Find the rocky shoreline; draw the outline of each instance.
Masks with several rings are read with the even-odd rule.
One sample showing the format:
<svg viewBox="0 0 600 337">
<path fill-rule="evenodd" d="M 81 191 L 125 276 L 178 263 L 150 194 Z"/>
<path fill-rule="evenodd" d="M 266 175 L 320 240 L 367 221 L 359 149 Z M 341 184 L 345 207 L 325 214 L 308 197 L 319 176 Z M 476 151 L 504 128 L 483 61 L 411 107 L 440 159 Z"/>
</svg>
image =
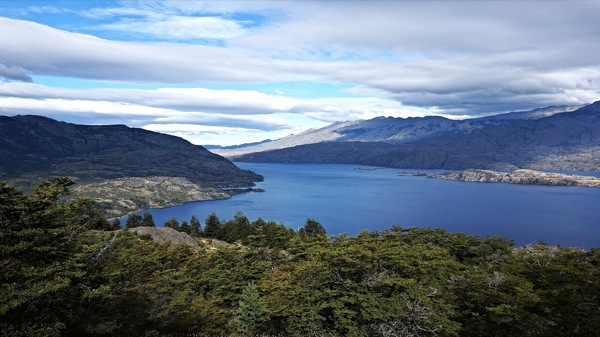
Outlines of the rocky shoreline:
<svg viewBox="0 0 600 337">
<path fill-rule="evenodd" d="M 448 180 L 472 182 L 492 182 L 522 184 L 560 186 L 600 187 L 600 178 L 589 176 L 563 174 L 559 173 L 551 173 L 525 169 L 519 169 L 512 172 L 501 172 L 489 170 L 471 169 L 466 170 L 453 171 L 431 176 L 433 178 Z"/>
<path fill-rule="evenodd" d="M 93 203 L 109 217 L 117 217 L 143 209 L 170 207 L 193 201 L 203 201 L 229 198 L 234 195 L 253 191 L 258 189 L 250 189 L 224 190 L 216 187 L 206 186 L 194 183 L 184 177 L 151 176 L 153 177 L 133 177 L 113 179 L 108 179 L 92 182 L 80 182 L 73 188 L 73 195 L 91 197 Z"/>
</svg>

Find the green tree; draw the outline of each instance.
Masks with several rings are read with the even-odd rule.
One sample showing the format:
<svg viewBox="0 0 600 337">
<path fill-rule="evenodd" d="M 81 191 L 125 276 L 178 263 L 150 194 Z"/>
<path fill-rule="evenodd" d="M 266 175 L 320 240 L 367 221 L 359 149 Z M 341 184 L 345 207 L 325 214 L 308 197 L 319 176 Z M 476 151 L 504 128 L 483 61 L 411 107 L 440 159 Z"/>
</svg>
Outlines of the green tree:
<svg viewBox="0 0 600 337">
<path fill-rule="evenodd" d="M 272 221 L 264 221 L 261 217 L 251 224 L 251 234 L 242 240 L 244 244 L 256 247 L 265 247 L 280 249 L 285 249 L 289 248 L 290 244 L 296 233 L 293 229 L 287 227 L 282 223 L 278 224 Z"/>
<path fill-rule="evenodd" d="M 188 222 L 184 220 L 181 223 L 180 228 L 179 226 L 179 231 L 182 232 L 189 234 L 191 233 L 191 228 Z"/>
<path fill-rule="evenodd" d="M 200 237 L 201 235 L 201 225 L 199 219 L 194 215 L 192 215 L 189 223 L 190 227 L 190 235 L 194 237 Z"/>
<path fill-rule="evenodd" d="M 143 215 L 141 223 L 141 226 L 150 227 L 155 227 L 155 223 L 152 214 L 148 212 L 145 212 Z"/>
<path fill-rule="evenodd" d="M 119 218 L 114 218 L 113 220 L 112 218 L 111 224 L 112 230 L 116 230 L 121 228 L 121 223 Z"/>
<path fill-rule="evenodd" d="M 84 275 L 84 265 L 78 259 L 76 252 L 78 238 L 89 229 L 103 226 L 96 217 L 90 217 L 87 200 L 79 200 L 69 203 L 60 202 L 69 192 L 68 188 L 75 183 L 69 178 L 62 177 L 51 179 L 40 184 L 34 191 L 32 196 L 25 195 L 6 183 L 0 181 L 0 330 L 3 336 L 60 336 L 73 318 L 73 306 L 80 295 L 77 285 Z"/>
<path fill-rule="evenodd" d="M 324 237 L 326 236 L 326 232 L 323 226 L 317 221 L 309 218 L 306 222 L 304 226 L 300 228 L 299 233 L 302 237 L 315 238 Z"/>
<path fill-rule="evenodd" d="M 133 213 L 129 215 L 126 222 L 126 228 L 133 228 L 142 226 L 142 216 L 136 213 Z"/>
<path fill-rule="evenodd" d="M 165 222 L 164 227 L 166 227 L 174 229 L 178 231 L 179 231 L 179 224 L 178 220 L 174 217 L 171 218 Z"/>
<path fill-rule="evenodd" d="M 159 244 L 151 240 L 140 240 L 138 236 L 130 232 L 126 231 L 116 234 L 110 249 L 100 258 L 95 260 L 90 266 L 87 288 L 91 288 L 88 294 L 80 300 L 81 313 L 76 321 L 83 326 L 69 336 L 168 336 L 178 336 L 191 335 L 198 320 L 190 310 L 195 299 L 194 290 L 190 288 L 195 285 L 194 277 L 200 274 L 198 257 L 192 253 L 188 245 Z"/>
<path fill-rule="evenodd" d="M 251 280 L 243 290 L 237 311 L 236 313 L 235 322 L 238 333 L 244 336 L 254 336 L 258 328 L 262 313 L 262 306 L 260 296 L 255 283 Z"/>
<path fill-rule="evenodd" d="M 209 238 L 221 239 L 223 230 L 222 231 L 222 226 L 221 222 L 215 213 L 212 213 L 206 218 L 205 223 L 203 234 L 204 237 Z"/>
</svg>

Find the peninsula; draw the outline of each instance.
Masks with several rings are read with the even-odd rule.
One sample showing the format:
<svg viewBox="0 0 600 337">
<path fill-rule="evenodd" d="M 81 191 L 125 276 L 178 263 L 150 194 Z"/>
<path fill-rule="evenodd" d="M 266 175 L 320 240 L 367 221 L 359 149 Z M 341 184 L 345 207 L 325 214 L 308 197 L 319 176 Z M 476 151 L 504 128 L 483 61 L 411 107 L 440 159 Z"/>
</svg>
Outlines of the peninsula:
<svg viewBox="0 0 600 337">
<path fill-rule="evenodd" d="M 544 172 L 526 169 L 519 169 L 512 172 L 501 172 L 489 170 L 473 169 L 467 169 L 469 170 L 453 171 L 431 176 L 433 178 L 448 180 L 475 182 L 491 182 L 538 185 L 567 186 L 600 187 L 600 178 L 590 176 L 574 175 Z"/>
</svg>

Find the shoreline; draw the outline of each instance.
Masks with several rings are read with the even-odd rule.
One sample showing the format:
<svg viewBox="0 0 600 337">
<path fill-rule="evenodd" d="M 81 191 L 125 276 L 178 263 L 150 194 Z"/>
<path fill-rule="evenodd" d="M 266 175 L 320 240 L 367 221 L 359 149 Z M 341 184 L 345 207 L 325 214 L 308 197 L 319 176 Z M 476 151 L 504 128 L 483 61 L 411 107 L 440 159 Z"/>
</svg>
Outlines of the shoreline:
<svg viewBox="0 0 600 337">
<path fill-rule="evenodd" d="M 469 170 L 452 171 L 431 176 L 431 178 L 455 181 L 471 182 L 494 183 L 503 183 L 550 186 L 572 186 L 583 187 L 600 188 L 600 178 L 592 176 L 546 172 L 527 169 L 518 169 L 511 172 L 502 172 L 490 170 L 474 169 L 467 169 Z"/>
<path fill-rule="evenodd" d="M 90 197 L 93 204 L 105 214 L 109 219 L 121 218 L 130 214 L 149 209 L 155 209 L 179 206 L 189 202 L 220 200 L 228 199 L 235 195 L 252 192 L 260 192 L 264 190 L 249 187 L 245 184 L 239 187 L 228 187 L 224 188 L 202 185 L 191 182 L 186 178 L 178 177 L 154 176 L 152 177 L 134 177 L 111 179 L 98 182 L 91 182 L 75 185 L 72 191 L 72 197 Z"/>
</svg>

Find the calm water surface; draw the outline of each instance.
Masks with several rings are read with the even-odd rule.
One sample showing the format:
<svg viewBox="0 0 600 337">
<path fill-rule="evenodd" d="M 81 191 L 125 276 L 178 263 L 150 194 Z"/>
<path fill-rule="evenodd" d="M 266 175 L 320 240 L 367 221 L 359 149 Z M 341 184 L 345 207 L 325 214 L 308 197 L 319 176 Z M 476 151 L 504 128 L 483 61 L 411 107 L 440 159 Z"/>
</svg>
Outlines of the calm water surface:
<svg viewBox="0 0 600 337">
<path fill-rule="evenodd" d="M 587 248 L 600 247 L 600 188 L 564 187 L 446 181 L 418 176 L 399 176 L 400 169 L 356 170 L 357 165 L 235 163 L 241 168 L 251 170 L 264 176 L 266 181 L 257 184 L 257 188 L 263 188 L 267 192 L 239 195 L 227 200 L 194 202 L 170 208 L 150 210 L 157 224 L 161 225 L 171 217 L 187 221 L 194 214 L 202 221 L 213 212 L 222 220 L 231 220 L 237 211 L 242 211 L 252 221 L 260 217 L 266 220 L 283 221 L 288 227 L 297 228 L 303 225 L 307 218 L 314 218 L 324 226 L 328 234 L 348 233 L 354 235 L 364 229 L 377 230 L 389 228 L 393 225 L 443 228 L 451 232 L 462 232 L 472 235 L 505 235 L 519 245 L 541 240 L 547 243 Z M 419 170 L 430 174 L 438 171 Z"/>
</svg>

